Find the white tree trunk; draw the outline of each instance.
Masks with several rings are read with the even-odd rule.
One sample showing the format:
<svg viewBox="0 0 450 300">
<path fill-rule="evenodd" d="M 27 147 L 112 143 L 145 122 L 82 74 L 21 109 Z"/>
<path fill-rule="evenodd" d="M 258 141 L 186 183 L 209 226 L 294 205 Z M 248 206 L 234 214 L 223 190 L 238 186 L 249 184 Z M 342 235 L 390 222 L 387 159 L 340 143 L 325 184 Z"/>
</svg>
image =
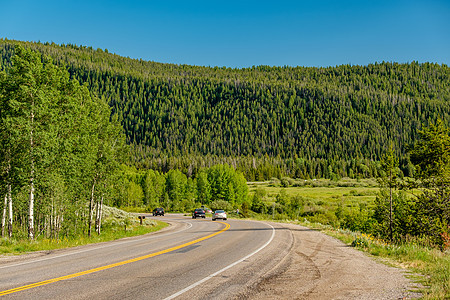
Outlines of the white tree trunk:
<svg viewBox="0 0 450 300">
<path fill-rule="evenodd" d="M 90 238 L 91 234 L 92 220 L 93 216 L 94 202 L 94 196 L 96 180 L 96 176 L 95 175 L 93 182 L 91 192 L 91 196 L 89 208 L 89 218 L 88 223 L 89 221 L 88 228 L 88 235 Z"/>
<path fill-rule="evenodd" d="M 33 174 L 30 180 L 30 187 L 29 206 L 29 218 L 28 222 L 29 228 L 28 233 L 29 239 L 33 240 L 34 238 L 34 191 L 35 193 L 34 184 L 34 179 Z M 32 170 L 32 174 L 34 173 Z"/>
<path fill-rule="evenodd" d="M 10 182 L 8 185 L 7 197 L 8 195 L 8 205 L 9 209 L 8 224 L 8 235 L 10 239 L 12 236 L 12 229 L 13 219 L 12 200 L 12 190 Z"/>
<path fill-rule="evenodd" d="M 33 152 L 34 146 L 33 137 L 34 115 L 34 100 L 32 104 L 31 120 L 30 141 L 31 163 L 30 185 L 29 206 L 29 210 L 28 231 L 28 235 L 29 239 L 33 240 L 34 238 L 34 194 L 35 190 L 34 185 L 34 161 Z"/>
<path fill-rule="evenodd" d="M 52 196 L 51 207 L 51 209 L 49 229 L 49 236 L 53 238 L 56 235 L 54 230 L 55 230 L 56 217 L 55 214 L 56 216 L 54 205 L 54 201 Z"/>
<path fill-rule="evenodd" d="M 96 230 L 98 235 L 99 234 L 100 236 L 101 230 L 102 212 L 102 209 L 104 196 L 102 195 L 100 202 L 97 207 L 96 225 Z"/>
<path fill-rule="evenodd" d="M 392 186 L 393 177 L 392 174 L 392 167 L 390 170 L 389 184 L 390 202 L 389 221 L 389 232 L 391 242 L 393 239 L 393 234 L 392 225 L 393 221 L 392 217 L 393 207 Z"/>
<path fill-rule="evenodd" d="M 11 166 L 9 161 L 6 173 L 6 174 L 8 181 L 7 187 L 7 191 L 5 195 L 2 222 L 2 237 L 6 236 L 5 235 L 6 227 L 8 230 L 8 237 L 11 238 L 12 236 L 12 190 L 10 182 L 10 172 Z M 8 213 L 8 221 L 6 221 L 7 211 Z M 9 150 L 8 152 L 8 162 L 9 160 Z"/>
<path fill-rule="evenodd" d="M 2 223 L 2 232 L 1 234 L 3 238 L 5 235 L 6 222 L 6 218 L 8 202 L 8 198 L 7 193 L 5 193 L 4 204 L 3 210 Z"/>
</svg>

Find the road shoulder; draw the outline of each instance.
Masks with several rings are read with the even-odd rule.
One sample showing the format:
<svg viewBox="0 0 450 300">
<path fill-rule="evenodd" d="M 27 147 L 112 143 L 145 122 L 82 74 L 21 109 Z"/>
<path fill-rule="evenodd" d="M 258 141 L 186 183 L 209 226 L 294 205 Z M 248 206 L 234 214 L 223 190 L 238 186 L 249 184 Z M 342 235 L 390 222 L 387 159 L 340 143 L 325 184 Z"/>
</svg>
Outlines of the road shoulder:
<svg viewBox="0 0 450 300">
<path fill-rule="evenodd" d="M 382 263 L 360 251 L 346 245 L 340 241 L 315 230 L 292 224 L 281 224 L 292 232 L 294 243 L 291 251 L 285 259 L 286 263 L 281 267 L 274 269 L 265 276 L 256 284 L 249 288 L 240 296 L 250 299 L 411 299 L 420 297 L 420 295 L 411 291 L 416 286 L 407 276 L 407 270 L 395 268 Z"/>
</svg>

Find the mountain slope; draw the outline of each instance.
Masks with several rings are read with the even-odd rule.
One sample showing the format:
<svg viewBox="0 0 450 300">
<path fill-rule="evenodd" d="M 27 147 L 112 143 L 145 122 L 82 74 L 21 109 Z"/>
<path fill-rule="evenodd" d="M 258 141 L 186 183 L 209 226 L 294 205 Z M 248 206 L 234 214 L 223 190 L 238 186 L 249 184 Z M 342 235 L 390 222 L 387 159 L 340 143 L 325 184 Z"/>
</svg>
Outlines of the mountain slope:
<svg viewBox="0 0 450 300">
<path fill-rule="evenodd" d="M 297 158 L 308 160 L 326 160 L 325 166 L 337 160 L 367 159 L 376 161 L 392 142 L 398 155 L 405 156 L 405 146 L 414 142 L 419 128 L 438 118 L 450 122 L 450 70 L 448 66 L 426 63 L 379 63 L 366 66 L 353 66 L 345 65 L 325 68 L 277 67 L 260 66 L 246 69 L 214 68 L 167 64 L 124 58 L 100 49 L 70 45 L 65 46 L 4 40 L 0 40 L 0 49 L 3 65 L 7 65 L 13 50 L 13 44 L 19 43 L 50 56 L 59 64 L 66 65 L 71 75 L 87 85 L 92 92 L 107 99 L 122 123 L 129 143 L 137 145 L 139 160 L 151 158 L 213 155 L 219 157 L 268 157 L 284 159 Z"/>
</svg>

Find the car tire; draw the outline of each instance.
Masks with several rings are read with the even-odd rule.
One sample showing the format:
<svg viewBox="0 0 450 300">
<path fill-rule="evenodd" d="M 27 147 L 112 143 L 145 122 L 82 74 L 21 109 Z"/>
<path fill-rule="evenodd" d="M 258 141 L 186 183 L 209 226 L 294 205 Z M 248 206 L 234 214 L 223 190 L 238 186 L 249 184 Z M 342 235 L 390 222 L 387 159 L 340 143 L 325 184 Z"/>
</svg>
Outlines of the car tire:
<svg viewBox="0 0 450 300">
<path fill-rule="evenodd" d="M 222 219 L 225 220 L 227 220 L 227 218 Z"/>
</svg>

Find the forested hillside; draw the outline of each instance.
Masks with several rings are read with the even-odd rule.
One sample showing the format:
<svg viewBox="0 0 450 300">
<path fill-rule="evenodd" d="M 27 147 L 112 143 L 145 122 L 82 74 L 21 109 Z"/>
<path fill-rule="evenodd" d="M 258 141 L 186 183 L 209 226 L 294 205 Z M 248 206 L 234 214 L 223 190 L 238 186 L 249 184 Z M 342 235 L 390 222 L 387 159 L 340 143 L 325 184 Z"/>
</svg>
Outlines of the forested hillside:
<svg viewBox="0 0 450 300">
<path fill-rule="evenodd" d="M 377 176 L 376 162 L 392 143 L 396 154 L 401 157 L 401 167 L 406 176 L 410 171 L 405 146 L 413 143 L 417 137 L 417 129 L 439 118 L 450 122 L 450 70 L 448 66 L 428 63 L 378 63 L 366 66 L 353 66 L 347 65 L 323 68 L 261 66 L 243 69 L 218 68 L 156 63 L 120 57 L 105 50 L 69 45 L 46 44 L 0 40 L 2 68 L 9 65 L 15 44 L 20 44 L 51 56 L 57 64 L 65 66 L 72 77 L 87 85 L 91 92 L 106 100 L 124 127 L 128 143 L 134 146 L 134 157 L 136 165 L 166 172 L 172 168 L 179 168 L 190 177 L 201 169 L 219 163 L 227 163 L 241 170 L 249 180 L 268 179 L 273 176 L 285 175 L 302 178 L 345 176 Z"/>
</svg>

